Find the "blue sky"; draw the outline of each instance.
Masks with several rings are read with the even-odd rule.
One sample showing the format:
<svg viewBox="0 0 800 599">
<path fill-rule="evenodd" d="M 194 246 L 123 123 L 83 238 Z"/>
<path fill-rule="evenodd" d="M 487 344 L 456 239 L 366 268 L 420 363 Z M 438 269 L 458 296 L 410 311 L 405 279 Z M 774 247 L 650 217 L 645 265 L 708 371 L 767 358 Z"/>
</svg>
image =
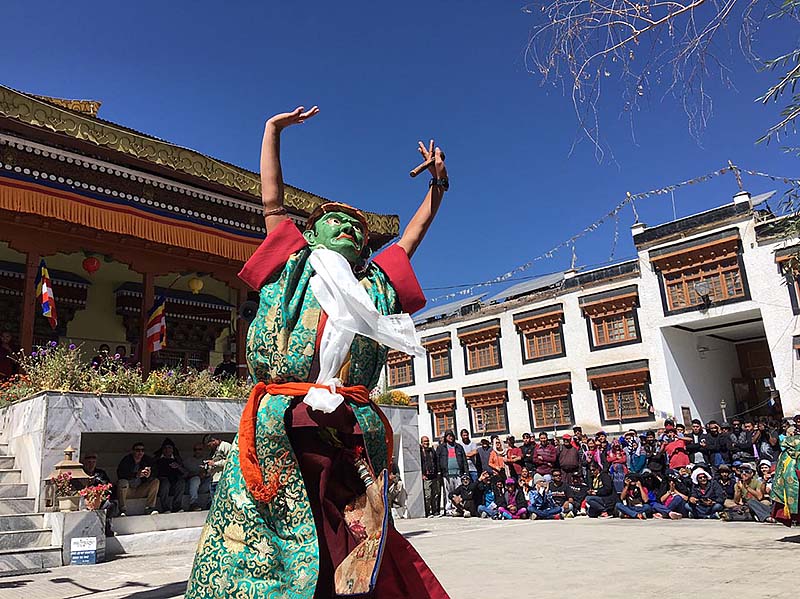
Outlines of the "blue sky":
<svg viewBox="0 0 800 599">
<path fill-rule="evenodd" d="M 598 163 L 589 144 L 583 143 L 569 155 L 577 124 L 569 99 L 525 71 L 523 53 L 532 22 L 520 2 L 491 0 L 386 3 L 370 2 L 160 2 L 71 4 L 9 0 L 4 3 L 4 53 L 2 83 L 20 90 L 54 96 L 103 100 L 100 116 L 251 169 L 256 169 L 263 121 L 273 113 L 301 105 L 319 104 L 322 113 L 304 126 L 287 130 L 283 147 L 285 180 L 290 184 L 373 211 L 397 213 L 406 224 L 427 189 L 425 176 L 411 181 L 406 172 L 417 163 L 416 140 L 435 137 L 447 153 L 452 185 L 438 218 L 414 260 L 421 281 L 431 297 L 448 292 L 434 289 L 482 281 L 496 276 L 544 252 L 599 217 L 632 192 L 655 188 L 721 168 L 729 159 L 748 168 L 789 176 L 797 173 L 798 160 L 781 152 L 778 145 L 757 146 L 753 143 L 776 118 L 777 107 L 762 108 L 753 101 L 775 78 L 755 71 L 735 52 L 721 44 L 718 49 L 732 67 L 735 90 L 711 83 L 715 113 L 700 142 L 689 135 L 685 116 L 675 104 L 655 98 L 636 118 L 636 143 L 615 102 L 608 102 L 600 118 L 617 163 Z M 674 193 L 675 212 L 679 217 L 726 203 L 737 189 L 731 176 Z M 614 228 L 609 224 L 577 243 L 578 265 L 594 265 L 609 261 Z M 653 225 L 671 219 L 674 211 L 669 195 L 637 203 L 642 220 Z M 634 217 L 628 208 L 621 215 L 616 260 L 634 255 L 629 229 Z M 763 32 L 770 50 L 789 50 L 799 34 L 780 26 Z M 569 264 L 569 250 L 539 263 L 527 275 L 558 271 Z M 745 186 L 754 194 L 776 188 L 768 180 L 745 178 Z M 604 93 L 614 99 L 613 80 Z"/>
</svg>

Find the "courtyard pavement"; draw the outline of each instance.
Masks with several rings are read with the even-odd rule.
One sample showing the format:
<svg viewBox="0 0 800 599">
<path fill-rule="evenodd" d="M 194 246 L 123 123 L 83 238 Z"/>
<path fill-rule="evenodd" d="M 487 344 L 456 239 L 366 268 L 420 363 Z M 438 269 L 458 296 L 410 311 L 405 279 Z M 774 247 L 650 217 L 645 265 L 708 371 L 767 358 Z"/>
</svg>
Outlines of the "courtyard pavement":
<svg viewBox="0 0 800 599">
<path fill-rule="evenodd" d="M 800 557 L 800 530 L 774 525 L 712 521 L 633 521 L 576 519 L 556 522 L 502 521 L 444 518 L 400 521 L 397 528 L 409 538 L 443 583 L 453 599 L 488 597 L 493 599 L 569 597 L 596 599 L 625 595 L 629 597 L 712 598 L 748 597 L 797 598 L 797 588 L 792 577 Z M 90 596 L 95 599 L 157 599 L 182 597 L 195 548 L 189 544 L 166 551 L 122 556 L 96 566 L 70 566 L 35 575 L 0 578 L 0 596 L 4 599 L 76 599 Z"/>
</svg>

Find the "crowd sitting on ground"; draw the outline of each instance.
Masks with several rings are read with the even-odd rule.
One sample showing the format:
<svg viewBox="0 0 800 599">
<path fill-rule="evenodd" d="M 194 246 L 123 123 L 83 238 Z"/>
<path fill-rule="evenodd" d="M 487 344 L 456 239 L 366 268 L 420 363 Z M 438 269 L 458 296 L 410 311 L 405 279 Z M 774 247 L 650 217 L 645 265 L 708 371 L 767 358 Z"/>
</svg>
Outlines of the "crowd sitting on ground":
<svg viewBox="0 0 800 599">
<path fill-rule="evenodd" d="M 214 494 L 229 453 L 232 448 L 231 444 L 212 434 L 206 434 L 201 441 L 193 445 L 191 456 L 182 457 L 171 439 L 165 438 L 153 457 L 146 453 L 144 443 L 137 441 L 132 445 L 131 452 L 124 456 L 117 467 L 117 481 L 113 482 L 106 471 L 97 467 L 98 453 L 90 452 L 83 456 L 83 469 L 90 477 L 87 486 L 112 483 L 111 496 L 103 507 L 110 516 L 126 516 L 130 499 L 142 498 L 146 499 L 144 511 L 146 515 L 184 511 L 184 496 L 188 494 L 188 508 L 191 512 L 207 509 Z M 200 499 L 208 495 L 206 502 Z"/>
<path fill-rule="evenodd" d="M 484 438 L 475 443 L 465 428 L 457 441 L 454 431 L 446 431 L 435 448 L 428 437 L 421 437 L 421 458 L 426 516 L 473 516 L 503 520 L 557 520 L 573 517 L 639 519 L 715 519 L 774 523 L 784 506 L 771 500 L 770 493 L 783 439 L 800 431 L 800 414 L 791 419 L 734 419 L 729 423 L 692 421 L 689 429 L 668 419 L 662 428 L 642 432 L 632 429 L 614 436 L 601 430 L 592 436 L 583 433 L 581 426 L 573 427 L 573 433 L 554 438 L 544 432 L 523 435 L 520 446 L 514 436 Z"/>
</svg>

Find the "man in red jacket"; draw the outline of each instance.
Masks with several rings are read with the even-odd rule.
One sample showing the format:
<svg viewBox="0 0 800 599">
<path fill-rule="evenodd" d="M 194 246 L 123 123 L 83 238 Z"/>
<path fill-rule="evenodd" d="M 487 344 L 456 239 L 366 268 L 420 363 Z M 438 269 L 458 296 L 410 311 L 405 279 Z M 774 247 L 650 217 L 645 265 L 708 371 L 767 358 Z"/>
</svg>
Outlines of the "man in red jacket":
<svg viewBox="0 0 800 599">
<path fill-rule="evenodd" d="M 551 474 L 552 470 L 556 463 L 558 454 L 557 448 L 549 442 L 547 433 L 541 432 L 539 435 L 539 445 L 535 448 L 533 456 L 533 462 L 536 468 L 536 473 L 543 475 Z"/>
</svg>

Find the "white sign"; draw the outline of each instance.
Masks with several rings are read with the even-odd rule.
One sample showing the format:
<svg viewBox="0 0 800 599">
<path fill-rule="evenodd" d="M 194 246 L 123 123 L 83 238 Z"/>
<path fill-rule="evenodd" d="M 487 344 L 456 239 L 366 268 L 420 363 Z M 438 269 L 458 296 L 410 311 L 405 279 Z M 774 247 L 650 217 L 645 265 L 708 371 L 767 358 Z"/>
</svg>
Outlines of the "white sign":
<svg viewBox="0 0 800 599">
<path fill-rule="evenodd" d="M 71 539 L 71 553 L 86 551 L 97 551 L 97 539 L 94 537 L 76 537 Z"/>
</svg>

